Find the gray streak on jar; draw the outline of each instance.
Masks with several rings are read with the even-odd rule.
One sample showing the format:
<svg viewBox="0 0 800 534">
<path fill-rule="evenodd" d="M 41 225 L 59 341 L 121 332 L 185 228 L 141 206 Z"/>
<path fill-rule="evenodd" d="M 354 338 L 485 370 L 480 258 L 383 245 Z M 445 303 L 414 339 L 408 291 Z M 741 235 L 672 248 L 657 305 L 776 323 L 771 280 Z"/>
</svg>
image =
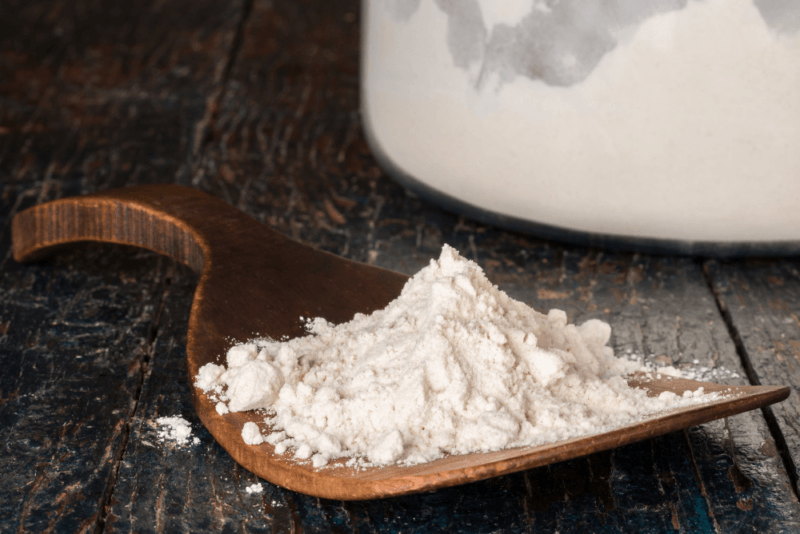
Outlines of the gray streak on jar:
<svg viewBox="0 0 800 534">
<path fill-rule="evenodd" d="M 448 48 L 453 58 L 454 63 L 457 67 L 466 69 L 472 63 L 480 60 L 483 55 L 483 49 L 487 32 L 484 24 L 480 7 L 477 0 L 435 0 L 436 4 L 448 17 L 448 27 L 447 36 Z"/>
<path fill-rule="evenodd" d="M 386 0 L 385 3 L 395 20 L 406 21 L 415 13 L 419 6 L 421 0 Z"/>
<path fill-rule="evenodd" d="M 787 36 L 793 36 L 800 31 L 800 3 L 796 0 L 753 0 L 766 24 L 778 35 Z"/>
<path fill-rule="evenodd" d="M 581 82 L 587 78 L 605 55 L 613 51 L 619 43 L 619 35 L 639 25 L 655 15 L 684 8 L 689 0 L 655 0 L 648 2 L 637 0 L 588 1 L 584 0 L 544 0 L 545 9 L 535 9 L 515 26 L 500 24 L 493 28 L 485 51 L 484 62 L 478 82 L 479 87 L 487 75 L 494 72 L 499 74 L 501 82 L 509 81 L 518 75 L 541 80 L 552 86 L 570 86 Z"/>
<path fill-rule="evenodd" d="M 482 63 L 475 86 L 480 89 L 490 74 L 498 73 L 500 83 L 509 82 L 519 75 L 554 86 L 570 86 L 580 83 L 590 75 L 606 54 L 611 53 L 619 44 L 620 36 L 631 32 L 648 19 L 660 14 L 685 8 L 690 0 L 539 0 L 530 13 L 514 26 L 499 24 L 490 29 L 486 27 L 478 0 L 432 0 L 448 16 L 447 45 L 455 66 L 466 69 L 476 62 Z M 766 24 L 777 34 L 792 36 L 800 31 L 800 0 L 753 0 Z M 397 20 L 407 21 L 418 10 L 421 0 L 384 0 Z"/>
</svg>

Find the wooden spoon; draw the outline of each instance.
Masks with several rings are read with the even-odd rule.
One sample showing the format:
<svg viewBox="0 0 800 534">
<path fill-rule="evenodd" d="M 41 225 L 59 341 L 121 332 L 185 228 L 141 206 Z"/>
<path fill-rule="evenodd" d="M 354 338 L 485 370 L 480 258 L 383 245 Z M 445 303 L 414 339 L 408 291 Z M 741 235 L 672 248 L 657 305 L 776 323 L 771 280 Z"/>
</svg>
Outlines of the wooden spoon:
<svg viewBox="0 0 800 534">
<path fill-rule="evenodd" d="M 299 317 L 323 317 L 336 324 L 350 320 L 356 312 L 368 313 L 384 307 L 399 294 L 408 276 L 354 262 L 299 244 L 279 234 L 218 199 L 195 190 L 172 185 L 149 185 L 54 201 L 31 208 L 14 216 L 12 227 L 15 260 L 28 261 L 44 255 L 57 246 L 78 241 L 99 241 L 135 245 L 168 255 L 202 273 L 193 301 L 187 336 L 188 377 L 191 384 L 200 367 L 209 362 L 223 363 L 227 349 L 236 341 L 247 341 L 257 334 L 278 339 L 306 334 Z M 247 446 L 241 439 L 242 426 L 249 421 L 263 423 L 257 413 L 218 414 L 212 401 L 200 390 L 193 387 L 193 401 L 198 415 L 213 436 L 238 463 L 266 480 L 298 492 L 331 499 L 364 499 L 395 496 L 456 485 L 557 462 L 634 442 L 778 402 L 788 397 L 789 387 L 767 386 L 734 387 L 679 379 L 648 380 L 641 377 L 629 380 L 632 386 L 645 388 L 651 396 L 668 390 L 678 394 L 703 386 L 707 392 L 726 392 L 725 398 L 697 406 L 676 410 L 606 433 L 541 446 L 453 456 L 410 467 L 388 467 L 353 470 L 336 461 L 320 470 L 275 453 L 272 445 Z"/>
</svg>

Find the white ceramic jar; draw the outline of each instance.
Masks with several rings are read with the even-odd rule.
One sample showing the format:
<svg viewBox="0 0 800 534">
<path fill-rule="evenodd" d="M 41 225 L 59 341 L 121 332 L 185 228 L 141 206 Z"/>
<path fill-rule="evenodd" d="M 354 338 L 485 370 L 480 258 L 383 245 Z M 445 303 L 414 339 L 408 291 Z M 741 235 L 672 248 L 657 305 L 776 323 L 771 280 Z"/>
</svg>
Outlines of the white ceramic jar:
<svg viewBox="0 0 800 534">
<path fill-rule="evenodd" d="M 375 155 L 402 183 L 450 207 L 491 222 L 592 243 L 609 243 L 688 252 L 800 252 L 800 2 L 791 0 L 363 0 L 362 113 L 368 137 Z"/>
</svg>

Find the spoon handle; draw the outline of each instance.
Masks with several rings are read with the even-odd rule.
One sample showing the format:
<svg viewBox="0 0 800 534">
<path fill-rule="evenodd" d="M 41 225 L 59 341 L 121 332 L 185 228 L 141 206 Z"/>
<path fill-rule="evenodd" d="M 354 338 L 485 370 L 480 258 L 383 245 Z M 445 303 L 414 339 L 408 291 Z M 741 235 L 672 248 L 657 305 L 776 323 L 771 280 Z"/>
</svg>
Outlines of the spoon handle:
<svg viewBox="0 0 800 534">
<path fill-rule="evenodd" d="M 218 250 L 231 235 L 257 234 L 262 243 L 266 239 L 276 245 L 286 240 L 283 236 L 269 229 L 218 198 L 190 188 L 173 185 L 155 184 L 106 191 L 84 196 L 61 199 L 38 205 L 16 214 L 12 222 L 13 250 L 15 261 L 30 261 L 46 255 L 61 245 L 82 241 L 98 241 L 139 246 L 164 254 L 186 264 L 198 273 L 202 272 L 205 260 L 212 250 Z"/>
</svg>

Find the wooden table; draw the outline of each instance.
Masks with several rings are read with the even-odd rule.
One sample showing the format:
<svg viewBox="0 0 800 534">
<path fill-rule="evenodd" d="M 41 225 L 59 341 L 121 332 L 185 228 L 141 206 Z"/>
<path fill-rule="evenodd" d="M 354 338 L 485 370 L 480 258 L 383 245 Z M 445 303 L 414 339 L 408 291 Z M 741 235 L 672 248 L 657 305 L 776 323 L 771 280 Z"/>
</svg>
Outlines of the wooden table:
<svg viewBox="0 0 800 534">
<path fill-rule="evenodd" d="M 581 459 L 438 492 L 377 501 L 345 502 L 318 500 L 264 483 L 263 495 L 244 491 L 259 479 L 236 465 L 205 431 L 193 413 L 185 373 L 185 332 L 196 276 L 185 267 L 153 253 L 127 247 L 93 244 L 74 246 L 41 263 L 20 265 L 10 257 L 10 219 L 21 209 L 51 199 L 115 187 L 155 182 L 188 185 L 214 194 L 298 241 L 357 260 L 413 274 L 448 243 L 479 263 L 502 289 L 539 309 L 564 308 L 573 322 L 600 317 L 614 326 L 612 344 L 619 353 L 639 354 L 659 363 L 727 370 L 729 384 L 800 384 L 800 262 L 796 259 L 721 260 L 634 254 L 564 245 L 485 226 L 446 212 L 407 192 L 381 172 L 366 145 L 358 114 L 359 4 L 353 0 L 149 0 L 127 3 L 105 0 L 4 0 L 0 5 L 0 380 L 0 532 L 618 532 L 791 532 L 800 530 L 796 461 L 800 460 L 800 402 L 795 394 L 782 404 Z M 180 447 L 158 441 L 156 418 L 175 414 L 190 420 L 199 443 Z"/>
</svg>

